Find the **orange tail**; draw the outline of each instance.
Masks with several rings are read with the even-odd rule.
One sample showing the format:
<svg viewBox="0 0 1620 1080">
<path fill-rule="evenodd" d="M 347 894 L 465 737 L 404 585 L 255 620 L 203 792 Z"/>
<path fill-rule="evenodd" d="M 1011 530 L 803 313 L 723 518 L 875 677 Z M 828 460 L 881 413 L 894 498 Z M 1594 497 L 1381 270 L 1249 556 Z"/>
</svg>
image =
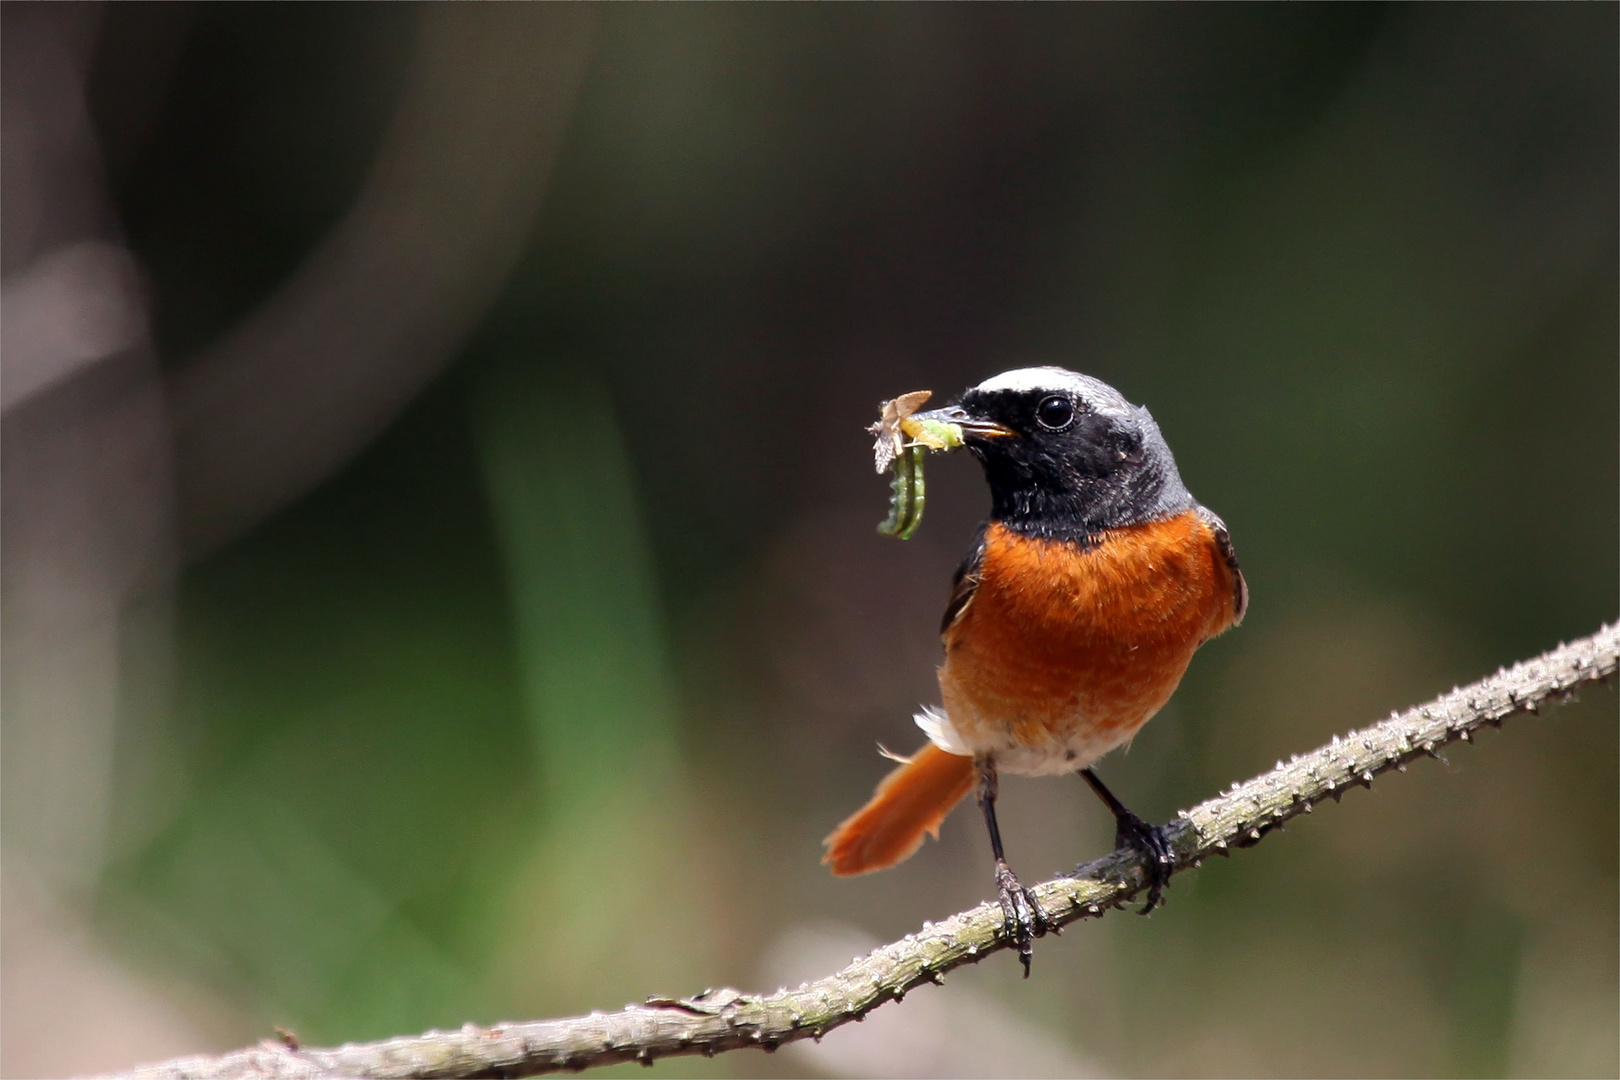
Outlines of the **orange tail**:
<svg viewBox="0 0 1620 1080">
<path fill-rule="evenodd" d="M 950 754 L 929 743 L 882 780 L 869 803 L 843 822 L 824 842 L 828 849 L 822 860 L 836 876 L 848 876 L 884 869 L 907 859 L 921 844 L 925 833 L 936 837 L 944 817 L 974 786 L 973 758 Z"/>
</svg>

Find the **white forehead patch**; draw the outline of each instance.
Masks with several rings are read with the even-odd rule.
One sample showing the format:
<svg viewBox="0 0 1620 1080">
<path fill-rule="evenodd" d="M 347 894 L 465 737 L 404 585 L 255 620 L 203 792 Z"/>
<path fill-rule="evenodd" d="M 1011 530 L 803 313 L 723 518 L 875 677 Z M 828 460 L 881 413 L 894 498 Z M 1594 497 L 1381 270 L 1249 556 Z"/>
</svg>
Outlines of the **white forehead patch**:
<svg viewBox="0 0 1620 1080">
<path fill-rule="evenodd" d="M 1111 386 L 1094 378 L 1059 367 L 1048 366 L 1017 369 L 1004 372 L 980 383 L 974 390 L 985 392 L 1009 391 L 1016 392 L 1048 391 L 1075 395 L 1083 399 L 1099 412 L 1128 414 L 1134 411 L 1133 406 Z"/>
</svg>

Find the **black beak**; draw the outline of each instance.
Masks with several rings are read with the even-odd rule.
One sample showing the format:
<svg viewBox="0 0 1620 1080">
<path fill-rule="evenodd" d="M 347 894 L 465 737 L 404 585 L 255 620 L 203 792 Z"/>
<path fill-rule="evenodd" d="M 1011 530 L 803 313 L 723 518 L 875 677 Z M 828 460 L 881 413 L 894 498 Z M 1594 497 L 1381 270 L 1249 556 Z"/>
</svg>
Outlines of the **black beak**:
<svg viewBox="0 0 1620 1080">
<path fill-rule="evenodd" d="M 987 420 L 974 416 L 958 404 L 939 409 L 915 413 L 912 418 L 918 420 L 930 420 L 952 425 L 961 429 L 964 441 L 983 440 L 1017 435 L 1014 430 Z"/>
</svg>

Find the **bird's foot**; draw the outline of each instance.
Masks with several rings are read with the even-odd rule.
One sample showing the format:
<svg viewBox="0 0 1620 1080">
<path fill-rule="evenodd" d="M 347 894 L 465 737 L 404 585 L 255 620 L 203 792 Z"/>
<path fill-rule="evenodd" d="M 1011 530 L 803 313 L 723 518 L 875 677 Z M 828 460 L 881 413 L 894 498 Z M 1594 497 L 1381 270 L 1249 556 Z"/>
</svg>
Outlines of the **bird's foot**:
<svg viewBox="0 0 1620 1080">
<path fill-rule="evenodd" d="M 999 862 L 996 871 L 996 880 L 1000 905 L 1003 913 L 1003 934 L 1016 945 L 1023 968 L 1025 978 L 1029 977 L 1032 953 L 1031 940 L 1057 929 L 1044 912 L 1032 891 L 1021 884 L 1005 862 Z"/>
<path fill-rule="evenodd" d="M 1149 824 L 1128 809 L 1117 815 L 1116 849 L 1132 849 L 1144 856 L 1149 898 L 1139 914 L 1147 915 L 1159 905 L 1165 888 L 1175 867 L 1175 859 L 1167 827 Z"/>
</svg>

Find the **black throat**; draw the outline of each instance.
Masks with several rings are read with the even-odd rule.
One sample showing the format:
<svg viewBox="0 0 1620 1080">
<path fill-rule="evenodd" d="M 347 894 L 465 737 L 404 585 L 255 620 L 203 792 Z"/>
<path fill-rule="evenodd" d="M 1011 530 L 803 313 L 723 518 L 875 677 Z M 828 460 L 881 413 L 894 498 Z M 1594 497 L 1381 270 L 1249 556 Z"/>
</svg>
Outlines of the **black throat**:
<svg viewBox="0 0 1620 1080">
<path fill-rule="evenodd" d="M 1143 467 L 1123 476 L 1089 477 L 1073 473 L 1060 477 L 1042 477 L 1002 460 L 984 462 L 992 496 L 991 519 L 1017 533 L 1039 539 L 1062 540 L 1092 547 L 1101 532 L 1173 517 L 1198 505 L 1174 473 L 1166 477 L 1161 469 Z"/>
</svg>

